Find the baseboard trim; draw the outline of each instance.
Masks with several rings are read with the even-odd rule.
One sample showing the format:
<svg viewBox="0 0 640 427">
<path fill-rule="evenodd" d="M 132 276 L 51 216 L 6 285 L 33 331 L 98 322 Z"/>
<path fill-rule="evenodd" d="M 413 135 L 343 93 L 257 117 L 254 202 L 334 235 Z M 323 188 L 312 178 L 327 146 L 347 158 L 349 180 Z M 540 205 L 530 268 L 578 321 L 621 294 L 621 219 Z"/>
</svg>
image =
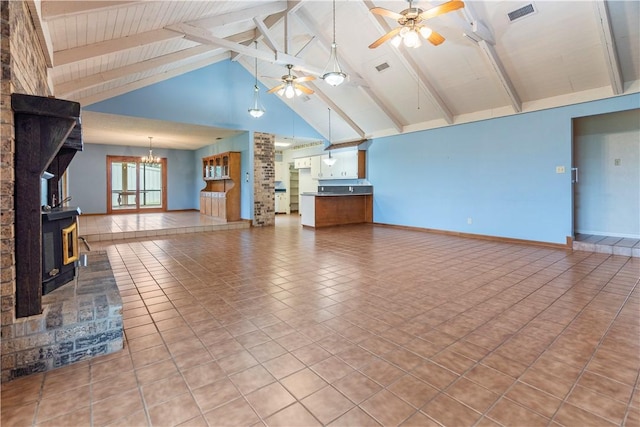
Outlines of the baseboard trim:
<svg viewBox="0 0 640 427">
<path fill-rule="evenodd" d="M 373 224 L 377 226 L 423 232 L 468 238 L 491 241 L 495 242 L 508 243 L 523 244 L 558 249 L 572 249 L 572 237 L 568 236 L 566 244 L 548 242 L 513 238 L 469 233 L 419 227 L 389 224 L 374 222 Z"/>
<path fill-rule="evenodd" d="M 199 209 L 179 209 L 177 210 L 169 210 L 163 211 L 157 210 L 153 210 L 141 212 L 133 212 L 129 211 L 117 212 L 113 212 L 110 214 L 106 213 L 82 213 L 83 216 L 101 216 L 110 215 L 129 214 L 133 214 L 156 213 L 168 213 L 191 212 L 199 212 Z"/>
</svg>

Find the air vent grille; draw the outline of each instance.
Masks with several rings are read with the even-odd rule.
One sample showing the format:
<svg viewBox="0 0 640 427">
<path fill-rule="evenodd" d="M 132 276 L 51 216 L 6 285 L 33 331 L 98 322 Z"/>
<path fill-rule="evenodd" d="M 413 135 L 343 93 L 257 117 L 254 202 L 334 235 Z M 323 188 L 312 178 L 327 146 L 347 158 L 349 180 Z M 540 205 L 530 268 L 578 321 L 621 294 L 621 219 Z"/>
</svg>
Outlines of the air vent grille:
<svg viewBox="0 0 640 427">
<path fill-rule="evenodd" d="M 391 67 L 390 66 L 387 62 L 385 62 L 380 64 L 375 67 L 378 72 L 381 72 Z"/>
<path fill-rule="evenodd" d="M 535 8 L 534 8 L 533 4 L 527 4 L 527 5 L 508 13 L 509 20 L 512 22 L 516 20 L 520 19 L 535 12 Z"/>
</svg>

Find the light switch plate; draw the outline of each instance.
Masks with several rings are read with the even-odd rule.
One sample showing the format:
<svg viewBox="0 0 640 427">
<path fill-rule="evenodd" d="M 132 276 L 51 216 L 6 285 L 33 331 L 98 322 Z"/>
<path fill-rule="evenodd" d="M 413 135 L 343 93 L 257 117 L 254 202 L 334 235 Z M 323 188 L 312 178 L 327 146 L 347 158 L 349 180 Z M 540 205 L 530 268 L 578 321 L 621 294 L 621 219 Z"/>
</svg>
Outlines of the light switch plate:
<svg viewBox="0 0 640 427">
<path fill-rule="evenodd" d="M 565 173 L 565 167 L 563 166 L 556 166 L 556 173 L 559 174 Z"/>
</svg>

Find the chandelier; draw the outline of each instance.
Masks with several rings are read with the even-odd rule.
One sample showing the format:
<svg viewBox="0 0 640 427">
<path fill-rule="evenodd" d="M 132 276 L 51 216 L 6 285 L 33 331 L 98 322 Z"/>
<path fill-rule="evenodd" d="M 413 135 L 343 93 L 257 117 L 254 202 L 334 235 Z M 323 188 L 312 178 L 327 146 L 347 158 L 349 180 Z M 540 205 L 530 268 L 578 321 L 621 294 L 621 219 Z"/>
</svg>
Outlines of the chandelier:
<svg viewBox="0 0 640 427">
<path fill-rule="evenodd" d="M 161 162 L 161 158 L 157 156 L 154 156 L 152 150 L 152 138 L 154 138 L 150 136 L 149 139 L 149 152 L 148 156 L 143 156 L 141 159 L 141 163 L 148 164 L 158 164 Z"/>
</svg>

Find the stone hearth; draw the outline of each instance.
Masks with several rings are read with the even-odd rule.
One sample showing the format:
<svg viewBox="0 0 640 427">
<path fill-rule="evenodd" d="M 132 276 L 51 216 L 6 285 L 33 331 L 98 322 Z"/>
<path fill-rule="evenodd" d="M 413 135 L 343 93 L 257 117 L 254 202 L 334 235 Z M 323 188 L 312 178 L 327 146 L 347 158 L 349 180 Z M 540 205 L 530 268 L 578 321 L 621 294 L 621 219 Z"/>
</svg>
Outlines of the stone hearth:
<svg viewBox="0 0 640 427">
<path fill-rule="evenodd" d="M 88 263 L 87 267 L 79 267 L 77 279 L 42 297 L 43 314 L 17 320 L 15 324 L 15 337 L 2 340 L 2 380 L 5 381 L 33 373 L 47 371 L 93 357 L 121 350 L 123 346 L 122 302 L 106 252 L 100 251 L 87 252 Z"/>
</svg>

